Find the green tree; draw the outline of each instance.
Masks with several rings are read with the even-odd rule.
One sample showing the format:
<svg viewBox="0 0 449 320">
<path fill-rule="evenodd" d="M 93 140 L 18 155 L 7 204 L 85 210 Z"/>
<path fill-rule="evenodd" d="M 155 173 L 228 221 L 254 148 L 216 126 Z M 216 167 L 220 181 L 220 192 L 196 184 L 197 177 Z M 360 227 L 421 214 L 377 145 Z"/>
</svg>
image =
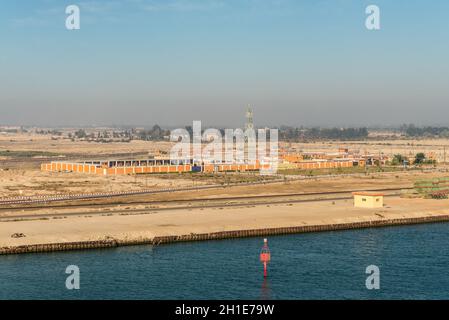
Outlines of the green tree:
<svg viewBox="0 0 449 320">
<path fill-rule="evenodd" d="M 392 160 L 392 165 L 403 165 L 404 161 L 408 160 L 402 155 L 400 154 L 395 154 Z"/>
<path fill-rule="evenodd" d="M 85 138 L 87 136 L 86 132 L 82 129 L 80 129 L 74 133 L 77 138 L 82 139 L 80 138 Z"/>
<path fill-rule="evenodd" d="M 426 158 L 424 153 L 420 152 L 415 155 L 415 158 L 414 163 L 417 164 L 421 164 L 425 161 L 425 157 Z"/>
</svg>

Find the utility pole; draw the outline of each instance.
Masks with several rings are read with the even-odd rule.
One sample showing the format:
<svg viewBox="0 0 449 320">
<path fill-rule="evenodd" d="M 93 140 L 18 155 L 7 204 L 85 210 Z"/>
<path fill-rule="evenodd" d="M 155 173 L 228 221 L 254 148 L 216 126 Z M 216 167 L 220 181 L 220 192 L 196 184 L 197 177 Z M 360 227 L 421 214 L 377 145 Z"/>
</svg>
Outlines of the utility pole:
<svg viewBox="0 0 449 320">
<path fill-rule="evenodd" d="M 443 163 L 446 164 L 446 146 L 443 146 Z"/>
</svg>

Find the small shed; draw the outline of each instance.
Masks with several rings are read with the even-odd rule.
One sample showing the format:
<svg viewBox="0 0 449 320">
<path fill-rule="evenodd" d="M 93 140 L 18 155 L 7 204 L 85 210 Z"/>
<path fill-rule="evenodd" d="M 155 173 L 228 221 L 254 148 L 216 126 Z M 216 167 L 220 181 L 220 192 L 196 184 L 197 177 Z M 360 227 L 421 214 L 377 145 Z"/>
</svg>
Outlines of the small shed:
<svg viewBox="0 0 449 320">
<path fill-rule="evenodd" d="M 379 208 L 383 207 L 383 198 L 384 194 L 380 193 L 362 192 L 355 192 L 353 193 L 354 199 L 354 205 L 355 207 L 368 208 Z"/>
</svg>

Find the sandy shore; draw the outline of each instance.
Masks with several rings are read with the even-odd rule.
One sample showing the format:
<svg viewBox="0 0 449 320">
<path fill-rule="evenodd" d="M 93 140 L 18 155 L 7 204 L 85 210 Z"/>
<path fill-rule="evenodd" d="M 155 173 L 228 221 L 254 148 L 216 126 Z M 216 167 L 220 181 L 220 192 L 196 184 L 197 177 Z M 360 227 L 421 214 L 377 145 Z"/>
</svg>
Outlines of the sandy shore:
<svg viewBox="0 0 449 320">
<path fill-rule="evenodd" d="M 328 201 L 305 203 L 269 205 L 232 208 L 216 208 L 168 211 L 149 214 L 101 216 L 76 216 L 59 219 L 0 222 L 0 247 L 12 247 L 24 245 L 43 244 L 88 241 L 94 241 L 112 238 L 122 242 L 166 236 L 178 236 L 238 230 L 246 230 L 317 225 L 339 224 L 409 218 L 430 217 L 449 215 L 449 200 L 404 199 L 397 197 L 387 197 L 383 208 L 375 209 L 353 208 L 352 200 Z M 18 238 L 10 237 L 15 233 L 23 233 L 26 237 Z"/>
</svg>

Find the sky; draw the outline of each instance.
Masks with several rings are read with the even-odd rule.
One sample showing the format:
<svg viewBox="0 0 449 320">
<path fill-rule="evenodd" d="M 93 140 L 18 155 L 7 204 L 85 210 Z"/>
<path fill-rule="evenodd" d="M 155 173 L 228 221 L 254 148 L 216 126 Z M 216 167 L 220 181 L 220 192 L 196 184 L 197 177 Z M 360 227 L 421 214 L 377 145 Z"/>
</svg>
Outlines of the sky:
<svg viewBox="0 0 449 320">
<path fill-rule="evenodd" d="M 49 126 L 102 125 L 152 125 L 175 126 L 191 124 L 193 120 L 201 120 L 205 126 L 234 127 L 243 126 L 246 104 L 253 106 L 255 126 L 386 126 L 413 123 L 420 125 L 449 125 L 449 1 L 445 0 L 226 0 L 100 0 L 96 1 L 26 0 L 16 1 L 0 0 L 0 124 Z M 66 30 L 66 5 L 80 6 L 81 30 Z M 365 7 L 375 3 L 380 9 L 380 30 L 367 30 Z"/>
</svg>

